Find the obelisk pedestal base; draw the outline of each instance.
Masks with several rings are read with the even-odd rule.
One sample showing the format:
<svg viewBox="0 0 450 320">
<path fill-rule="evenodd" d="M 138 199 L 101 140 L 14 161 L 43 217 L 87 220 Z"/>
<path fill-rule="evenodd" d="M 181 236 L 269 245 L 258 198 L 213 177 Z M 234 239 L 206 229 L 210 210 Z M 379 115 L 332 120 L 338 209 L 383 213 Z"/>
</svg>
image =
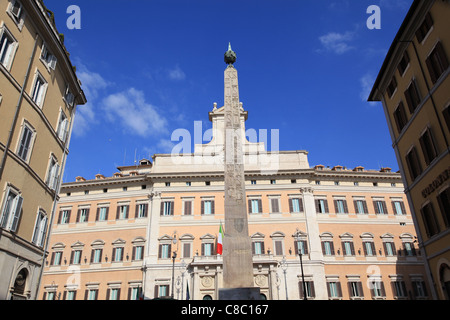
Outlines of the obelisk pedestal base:
<svg viewBox="0 0 450 320">
<path fill-rule="evenodd" d="M 260 292 L 260 288 L 258 287 L 249 287 L 245 288 L 227 288 L 219 289 L 219 300 L 261 300 Z"/>
</svg>

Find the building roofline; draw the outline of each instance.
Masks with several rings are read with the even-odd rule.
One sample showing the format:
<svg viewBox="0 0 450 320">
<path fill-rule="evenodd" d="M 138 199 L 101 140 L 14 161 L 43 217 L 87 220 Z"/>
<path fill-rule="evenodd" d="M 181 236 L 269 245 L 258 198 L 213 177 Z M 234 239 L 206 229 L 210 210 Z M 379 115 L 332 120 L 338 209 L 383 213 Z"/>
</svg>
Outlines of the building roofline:
<svg viewBox="0 0 450 320">
<path fill-rule="evenodd" d="M 435 0 L 426 0 L 426 1 L 420 0 L 414 0 L 414 1 L 409 10 L 395 37 L 389 49 L 375 82 L 368 98 L 368 101 L 380 101 L 379 93 L 378 89 L 383 77 L 394 54 L 397 49 L 397 44 L 398 46 L 400 40 L 411 21 L 411 20 L 420 4 L 427 1 L 434 1 Z"/>
</svg>

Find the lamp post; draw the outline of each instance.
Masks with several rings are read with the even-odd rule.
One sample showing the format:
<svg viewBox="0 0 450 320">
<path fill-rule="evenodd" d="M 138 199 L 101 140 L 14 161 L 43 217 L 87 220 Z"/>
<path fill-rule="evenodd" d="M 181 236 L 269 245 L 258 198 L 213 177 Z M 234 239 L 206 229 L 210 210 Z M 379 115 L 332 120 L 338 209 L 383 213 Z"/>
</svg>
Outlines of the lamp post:
<svg viewBox="0 0 450 320">
<path fill-rule="evenodd" d="M 174 273 L 175 263 L 176 255 L 177 257 L 176 251 L 174 251 L 172 257 L 173 261 L 172 272 L 172 287 L 171 298 L 174 299 Z"/>
<path fill-rule="evenodd" d="M 281 268 L 284 274 L 285 285 L 286 299 L 287 300 L 288 300 L 288 296 L 287 281 L 287 276 L 286 274 L 288 265 L 287 267 L 287 265 L 285 256 L 283 256 L 283 258 L 281 262 L 280 261 L 279 266 L 281 266 Z"/>
<path fill-rule="evenodd" d="M 297 227 L 295 236 L 297 243 L 297 247 L 300 261 L 301 271 L 302 280 L 303 292 L 304 300 L 307 300 L 307 295 L 306 284 L 304 278 L 303 266 L 302 257 L 302 249 L 300 245 L 300 232 Z"/>
</svg>

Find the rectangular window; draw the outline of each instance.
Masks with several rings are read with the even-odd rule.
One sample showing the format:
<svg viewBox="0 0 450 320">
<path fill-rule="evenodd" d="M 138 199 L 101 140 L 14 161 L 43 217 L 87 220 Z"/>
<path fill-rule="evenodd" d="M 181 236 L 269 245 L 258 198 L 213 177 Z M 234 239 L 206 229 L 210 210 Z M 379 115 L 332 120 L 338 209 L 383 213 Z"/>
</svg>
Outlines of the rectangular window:
<svg viewBox="0 0 450 320">
<path fill-rule="evenodd" d="M 113 249 L 112 257 L 112 261 L 115 262 L 119 262 L 123 261 L 123 257 L 124 249 L 123 247 L 117 247 Z"/>
<path fill-rule="evenodd" d="M 54 70 L 56 66 L 57 60 L 56 56 L 52 54 L 49 50 L 47 45 L 45 44 L 44 44 L 41 52 L 41 56 L 40 58 L 47 68 Z"/>
<path fill-rule="evenodd" d="M 283 240 L 276 240 L 274 241 L 275 255 L 280 256 L 284 255 L 283 248 Z"/>
<path fill-rule="evenodd" d="M 422 168 L 420 164 L 416 149 L 414 146 L 406 156 L 406 161 L 412 181 L 414 181 L 422 172 Z"/>
<path fill-rule="evenodd" d="M 97 214 L 96 221 L 104 221 L 108 220 L 108 215 L 109 207 L 99 207 L 101 208 L 97 208 Z"/>
<path fill-rule="evenodd" d="M 433 25 L 433 20 L 430 13 L 428 12 L 425 17 L 424 21 L 423 22 L 420 26 L 416 32 L 416 36 L 419 43 L 421 43 L 429 32 L 430 32 L 431 28 Z"/>
<path fill-rule="evenodd" d="M 354 246 L 353 242 L 351 241 L 343 241 L 342 244 L 343 254 L 346 256 L 353 256 L 355 255 Z"/>
<path fill-rule="evenodd" d="M 160 244 L 159 249 L 159 258 L 162 259 L 169 259 L 171 254 L 171 244 Z"/>
<path fill-rule="evenodd" d="M 255 241 L 253 242 L 252 243 L 252 253 L 258 255 L 264 254 L 265 252 L 264 246 L 264 242 L 262 241 Z"/>
<path fill-rule="evenodd" d="M 12 232 L 16 232 L 18 227 L 18 223 L 20 219 L 22 208 L 23 199 L 19 192 L 12 189 L 12 188 L 8 187 L 7 189 L 2 208 L 0 226 L 3 228 Z"/>
<path fill-rule="evenodd" d="M 119 300 L 120 298 L 120 288 L 113 288 L 109 289 L 109 295 L 108 299 L 111 300 Z"/>
<path fill-rule="evenodd" d="M 56 160 L 53 156 L 51 156 L 47 174 L 46 183 L 49 187 L 50 189 L 55 190 L 56 190 L 58 184 L 59 176 L 59 165 Z"/>
<path fill-rule="evenodd" d="M 412 281 L 412 283 L 414 294 L 416 298 L 424 298 L 428 296 L 426 288 L 425 283 L 424 281 Z"/>
<path fill-rule="evenodd" d="M 334 202 L 336 213 L 348 213 L 348 209 L 346 200 L 338 199 L 336 200 L 334 200 Z"/>
<path fill-rule="evenodd" d="M 360 298 L 364 297 L 362 283 L 359 281 L 350 281 L 349 283 L 348 281 L 350 297 L 353 298 Z"/>
<path fill-rule="evenodd" d="M 77 223 L 81 223 L 88 222 L 89 214 L 90 209 L 89 208 L 85 208 L 83 209 L 79 209 L 78 212 Z"/>
<path fill-rule="evenodd" d="M 56 252 L 53 252 L 50 265 L 51 264 L 53 266 L 59 266 L 61 265 L 62 257 L 63 252 L 59 251 Z"/>
<path fill-rule="evenodd" d="M 66 139 L 68 135 L 69 126 L 69 122 L 66 115 L 61 111 L 60 117 L 58 123 L 57 133 L 58 137 L 62 142 L 66 142 Z"/>
<path fill-rule="evenodd" d="M 299 248 L 302 255 L 308 254 L 308 248 L 307 241 L 305 240 L 301 240 L 299 241 L 295 241 L 294 244 L 295 255 L 299 255 L 298 254 Z"/>
<path fill-rule="evenodd" d="M 372 281 L 371 283 L 370 281 L 371 293 L 373 298 L 383 298 L 386 296 L 383 282 L 381 281 Z"/>
<path fill-rule="evenodd" d="M 407 297 L 407 293 L 405 283 L 404 281 L 393 281 L 392 284 L 393 289 L 394 293 L 394 297 L 399 298 L 405 298 Z"/>
<path fill-rule="evenodd" d="M 184 201 L 184 215 L 192 215 L 192 201 Z"/>
<path fill-rule="evenodd" d="M 313 298 L 315 297 L 315 293 L 314 282 L 312 281 L 305 281 L 306 293 L 306 297 L 309 298 Z M 299 283 L 300 296 L 300 300 L 304 298 L 304 288 L 303 283 L 301 280 Z"/>
<path fill-rule="evenodd" d="M 129 207 L 129 205 L 118 205 L 116 215 L 116 220 L 123 220 L 128 219 Z"/>
<path fill-rule="evenodd" d="M 327 213 L 329 212 L 328 207 L 328 203 L 326 199 L 316 199 L 315 202 L 316 208 L 316 212 L 319 213 Z"/>
<path fill-rule="evenodd" d="M 81 263 L 82 250 L 73 250 L 71 253 L 70 264 L 77 265 Z"/>
<path fill-rule="evenodd" d="M 404 204 L 403 201 L 392 201 L 393 210 L 395 215 L 406 215 L 406 209 Z"/>
<path fill-rule="evenodd" d="M 32 100 L 40 107 L 42 107 L 42 106 L 47 88 L 47 83 L 43 77 L 38 73 L 37 72 L 36 76 L 31 95 Z"/>
<path fill-rule="evenodd" d="M 32 141 L 33 141 L 34 131 L 29 125 L 25 123 L 22 130 L 21 137 L 19 143 L 17 154 L 21 159 L 27 162 L 28 161 L 31 149 Z"/>
<path fill-rule="evenodd" d="M 394 256 L 396 252 L 395 246 L 394 242 L 389 242 L 385 241 L 387 242 L 383 242 L 383 245 L 386 257 L 387 256 Z"/>
<path fill-rule="evenodd" d="M 334 249 L 334 245 L 332 241 L 322 241 L 322 250 L 323 254 L 327 256 L 331 256 L 335 254 Z"/>
<path fill-rule="evenodd" d="M 248 202 L 249 209 L 249 213 L 262 213 L 262 203 L 261 199 L 249 199 Z"/>
<path fill-rule="evenodd" d="M 397 126 L 398 133 L 400 134 L 403 129 L 407 123 L 408 121 L 404 106 L 402 101 L 401 101 L 398 106 L 395 110 L 393 115 Z"/>
<path fill-rule="evenodd" d="M 135 214 L 136 218 L 143 218 L 147 217 L 148 205 L 149 204 L 143 203 L 141 204 L 137 204 L 136 207 L 136 212 Z"/>
<path fill-rule="evenodd" d="M 97 300 L 98 294 L 98 289 L 89 289 L 91 290 L 87 290 L 87 300 Z"/>
<path fill-rule="evenodd" d="M 396 90 L 397 88 L 397 83 L 395 77 L 396 76 L 394 76 L 389 84 L 387 88 L 388 97 L 391 98 Z"/>
<path fill-rule="evenodd" d="M 183 243 L 183 258 L 190 258 L 191 256 L 191 243 L 189 242 L 187 243 Z"/>
<path fill-rule="evenodd" d="M 386 205 L 386 202 L 382 200 L 375 200 L 373 201 L 374 209 L 376 214 L 386 214 L 388 213 Z"/>
<path fill-rule="evenodd" d="M 354 200 L 354 204 L 356 213 L 359 214 L 368 214 L 367 204 L 365 200 Z"/>
<path fill-rule="evenodd" d="M 414 247 L 413 243 L 409 242 L 404 242 L 406 243 L 403 243 L 406 257 L 407 256 L 416 256 L 416 251 Z"/>
<path fill-rule="evenodd" d="M 10 70 L 14 56 L 17 47 L 17 43 L 16 41 L 12 35 L 6 27 L 4 26 L 0 31 L 0 63 L 8 70 Z"/>
<path fill-rule="evenodd" d="M 69 87 L 67 84 L 66 89 L 64 96 L 64 99 L 69 106 L 73 106 L 74 102 L 74 96 L 71 92 Z"/>
<path fill-rule="evenodd" d="M 427 67 L 433 84 L 435 84 L 440 77 L 447 69 L 449 65 L 448 59 L 442 46 L 441 42 L 438 42 L 434 49 L 426 60 Z"/>
<path fill-rule="evenodd" d="M 70 214 L 72 210 L 62 210 L 59 212 L 58 223 L 59 224 L 68 224 L 70 220 Z"/>
<path fill-rule="evenodd" d="M 164 297 L 169 296 L 169 285 L 161 285 L 157 286 L 157 297 Z"/>
<path fill-rule="evenodd" d="M 162 202 L 161 203 L 161 208 L 160 215 L 165 216 L 173 216 L 174 212 L 174 202 L 172 201 L 164 201 Z"/>
<path fill-rule="evenodd" d="M 101 263 L 102 255 L 102 250 L 104 249 L 93 249 L 91 253 L 91 263 Z"/>
<path fill-rule="evenodd" d="M 213 243 L 203 243 L 201 247 L 201 255 L 204 256 L 209 256 L 213 255 L 214 250 L 213 249 Z"/>
<path fill-rule="evenodd" d="M 69 300 L 71 301 L 76 299 L 76 290 L 69 290 L 71 291 L 66 291 L 65 294 L 65 300 Z"/>
<path fill-rule="evenodd" d="M 277 198 L 272 198 L 270 199 L 271 205 L 271 213 L 278 213 L 280 212 L 279 205 L 279 199 Z"/>
<path fill-rule="evenodd" d="M 366 256 L 375 256 L 376 254 L 375 246 L 373 242 L 371 241 L 367 241 L 363 242 L 363 247 L 365 255 Z"/>
<path fill-rule="evenodd" d="M 419 139 L 422 150 L 425 160 L 426 165 L 429 165 L 437 156 L 437 152 L 432 135 L 431 131 L 428 127 L 426 130 Z"/>
<path fill-rule="evenodd" d="M 420 103 L 421 101 L 419 92 L 415 81 L 413 80 L 407 90 L 404 92 L 408 107 L 411 114 L 414 113 L 415 110 Z"/>
<path fill-rule="evenodd" d="M 40 210 L 39 211 L 36 220 L 32 240 L 33 243 L 40 247 L 43 247 L 45 240 L 46 233 L 47 229 L 47 223 L 48 219 L 46 214 Z"/>
<path fill-rule="evenodd" d="M 440 232 L 435 213 L 432 203 L 428 203 L 428 204 L 424 206 L 421 210 L 421 214 L 424 224 L 427 236 L 430 237 Z"/>
<path fill-rule="evenodd" d="M 134 246 L 133 249 L 133 253 L 132 260 L 135 261 L 143 260 L 143 254 L 144 246 Z"/>
<path fill-rule="evenodd" d="M 299 198 L 290 198 L 289 201 L 289 208 L 291 213 L 297 213 L 302 212 L 304 211 L 303 206 L 303 199 Z"/>
<path fill-rule="evenodd" d="M 407 51 L 405 51 L 403 56 L 397 68 L 401 76 L 403 76 L 409 64 L 410 60 L 409 56 Z"/>
<path fill-rule="evenodd" d="M 340 282 L 327 282 L 327 286 L 328 296 L 330 299 L 338 299 L 342 297 L 342 293 L 341 286 Z"/>
<path fill-rule="evenodd" d="M 450 188 L 447 188 L 442 192 L 438 195 L 437 200 L 438 198 L 439 207 L 442 215 L 444 219 L 445 224 L 448 228 L 450 225 Z"/>
<path fill-rule="evenodd" d="M 213 200 L 203 200 L 201 203 L 201 210 L 202 214 L 206 215 L 210 215 L 215 213 L 214 206 L 215 208 L 215 201 Z"/>
</svg>

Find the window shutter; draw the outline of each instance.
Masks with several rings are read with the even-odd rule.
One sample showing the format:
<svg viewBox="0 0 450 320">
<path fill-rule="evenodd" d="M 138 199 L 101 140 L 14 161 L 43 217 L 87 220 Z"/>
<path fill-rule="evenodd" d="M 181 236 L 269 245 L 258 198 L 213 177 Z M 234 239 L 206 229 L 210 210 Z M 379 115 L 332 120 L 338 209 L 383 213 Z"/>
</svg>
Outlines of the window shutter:
<svg viewBox="0 0 450 320">
<path fill-rule="evenodd" d="M 163 216 L 164 214 L 164 202 L 161 202 L 160 209 L 160 215 Z"/>
<path fill-rule="evenodd" d="M 148 211 L 148 203 L 145 203 L 143 206 L 144 215 L 142 216 L 147 217 Z"/>
<path fill-rule="evenodd" d="M 211 203 L 211 214 L 215 214 L 215 200 L 212 200 Z"/>
<path fill-rule="evenodd" d="M 436 46 L 437 54 L 442 65 L 441 66 L 445 72 L 449 66 L 449 62 L 446 55 L 441 42 L 438 42 Z"/>
<path fill-rule="evenodd" d="M 120 207 L 121 206 L 117 205 L 116 216 L 116 220 L 119 220 L 120 214 Z"/>
<path fill-rule="evenodd" d="M 331 298 L 330 289 L 330 282 L 327 282 L 326 284 L 328 297 Z"/>
<path fill-rule="evenodd" d="M 50 263 L 50 265 L 53 265 L 55 256 L 55 252 L 52 252 Z"/>
<path fill-rule="evenodd" d="M 308 284 L 309 282 L 311 297 L 314 298 L 315 296 L 315 290 L 314 281 L 309 281 Z"/>
<path fill-rule="evenodd" d="M 62 209 L 59 213 L 57 224 L 60 224 L 61 222 L 63 212 Z"/>
<path fill-rule="evenodd" d="M 255 242 L 252 242 L 252 255 L 255 255 Z"/>
<path fill-rule="evenodd" d="M 384 214 L 388 214 L 387 205 L 386 207 L 386 202 L 384 201 L 382 201 L 382 205 L 384 213 Z"/>
<path fill-rule="evenodd" d="M 16 232 L 20 218 L 22 209 L 23 199 L 19 194 L 14 200 L 15 200 L 14 213 L 11 229 L 12 232 Z"/>
<path fill-rule="evenodd" d="M 299 250 L 298 246 L 298 242 L 294 240 L 294 255 L 298 255 Z"/>
<path fill-rule="evenodd" d="M 124 206 L 124 210 L 126 210 L 125 220 L 126 219 L 128 219 L 129 215 L 129 205 L 125 205 L 127 206 Z"/>
<path fill-rule="evenodd" d="M 91 251 L 90 263 L 93 263 L 94 255 L 95 250 L 93 248 Z"/>
<path fill-rule="evenodd" d="M 384 284 L 381 280 L 380 282 L 381 294 L 384 298 L 386 295 Z"/>
<path fill-rule="evenodd" d="M 184 243 L 183 246 L 183 258 L 190 258 L 191 244 L 189 243 Z"/>
<path fill-rule="evenodd" d="M 346 213 L 348 213 L 348 209 L 347 202 L 346 200 L 343 200 L 343 205 L 345 214 Z"/>
<path fill-rule="evenodd" d="M 354 244 L 352 240 L 350 243 L 351 250 L 351 254 L 354 256 L 355 255 Z"/>
<path fill-rule="evenodd" d="M 262 213 L 262 200 L 260 199 L 258 199 L 258 208 L 259 212 L 257 213 Z"/>
<path fill-rule="evenodd" d="M 110 300 L 110 288 L 108 288 L 106 292 L 106 300 Z"/>
<path fill-rule="evenodd" d="M 303 299 L 305 294 L 303 288 L 303 282 L 301 281 L 299 281 L 299 298 L 302 299 Z"/>
<path fill-rule="evenodd" d="M 170 215 L 172 215 L 173 217 L 174 213 L 174 203 L 172 200 L 170 203 L 170 210 L 171 208 Z"/>
<path fill-rule="evenodd" d="M 107 221 L 108 220 L 109 208 L 110 207 L 106 207 L 105 217 L 105 221 Z"/>
<path fill-rule="evenodd" d="M 341 284 L 340 282 L 336 282 L 337 291 L 338 295 L 338 297 L 342 297 L 342 291 Z"/>
<path fill-rule="evenodd" d="M 78 209 L 77 213 L 77 217 L 76 222 L 78 223 L 80 221 L 81 209 Z"/>
<path fill-rule="evenodd" d="M 86 288 L 85 293 L 84 300 L 88 300 L 89 290 L 87 289 Z"/>
<path fill-rule="evenodd" d="M 138 218 L 139 208 L 139 204 L 136 204 L 135 207 L 135 213 L 134 218 Z"/>
<path fill-rule="evenodd" d="M 158 254 L 158 258 L 161 259 L 162 255 L 162 244 L 159 244 Z"/>
<path fill-rule="evenodd" d="M 70 263 L 70 265 L 73 264 L 74 252 L 76 251 L 72 250 L 71 252 L 70 259 L 69 265 Z"/>
<path fill-rule="evenodd" d="M 293 211 L 293 207 L 292 200 L 293 199 L 289 198 L 289 212 L 292 213 Z"/>
<path fill-rule="evenodd" d="M 325 249 L 325 245 L 324 241 L 321 241 L 322 252 L 324 256 L 326 253 Z"/>
<path fill-rule="evenodd" d="M 261 254 L 265 254 L 265 249 L 264 242 L 261 242 Z"/>
<path fill-rule="evenodd" d="M 301 241 L 303 242 L 304 254 L 308 254 L 308 248 L 307 241 L 305 240 Z"/>
<path fill-rule="evenodd" d="M 339 213 L 337 200 L 333 200 L 335 209 L 335 213 Z"/>
<path fill-rule="evenodd" d="M 185 201 L 184 204 L 184 214 L 187 215 L 191 215 L 191 201 Z"/>
<path fill-rule="evenodd" d="M 113 261 L 113 262 L 117 260 L 115 259 L 116 255 L 116 248 L 113 248 L 112 252 L 111 261 Z"/>
<path fill-rule="evenodd" d="M 373 203 L 374 209 L 376 214 L 379 214 L 378 205 L 377 207 L 376 201 L 373 201 Z"/>
<path fill-rule="evenodd" d="M 352 289 L 352 282 L 347 282 L 347 284 L 350 298 L 351 297 L 355 297 L 355 295 Z"/>
<path fill-rule="evenodd" d="M 303 199 L 301 198 L 298 199 L 299 203 L 299 210 L 300 212 L 304 212 Z"/>
<path fill-rule="evenodd" d="M 435 84 L 437 80 L 437 76 L 434 69 L 432 62 L 432 54 L 426 59 L 426 63 L 430 76 L 432 83 Z"/>
<path fill-rule="evenodd" d="M 206 213 L 204 211 L 204 200 L 202 200 L 201 203 L 201 214 L 202 214 Z"/>
<path fill-rule="evenodd" d="M 205 250 L 205 245 L 203 242 L 201 245 L 201 256 L 204 256 Z"/>
<path fill-rule="evenodd" d="M 248 203 L 248 212 L 249 214 L 252 213 L 252 208 L 251 201 L 249 198 Z"/>
<path fill-rule="evenodd" d="M 275 242 L 275 249 L 276 255 L 283 255 L 282 245 L 282 241 L 280 240 L 276 241 Z"/>
<path fill-rule="evenodd" d="M 371 242 L 370 244 L 372 248 L 372 252 L 375 257 L 377 255 L 376 248 L 374 242 Z"/>
<path fill-rule="evenodd" d="M 335 255 L 334 246 L 334 242 L 330 241 L 331 254 L 334 255 Z"/>
<path fill-rule="evenodd" d="M 319 201 L 320 200 L 316 199 L 315 200 L 316 213 L 321 213 L 320 208 Z"/>
<path fill-rule="evenodd" d="M 325 213 L 329 213 L 328 201 L 325 199 L 324 202 L 325 209 Z"/>
<path fill-rule="evenodd" d="M 99 221 L 100 208 L 98 206 L 96 213 L 96 221 Z"/>
</svg>

